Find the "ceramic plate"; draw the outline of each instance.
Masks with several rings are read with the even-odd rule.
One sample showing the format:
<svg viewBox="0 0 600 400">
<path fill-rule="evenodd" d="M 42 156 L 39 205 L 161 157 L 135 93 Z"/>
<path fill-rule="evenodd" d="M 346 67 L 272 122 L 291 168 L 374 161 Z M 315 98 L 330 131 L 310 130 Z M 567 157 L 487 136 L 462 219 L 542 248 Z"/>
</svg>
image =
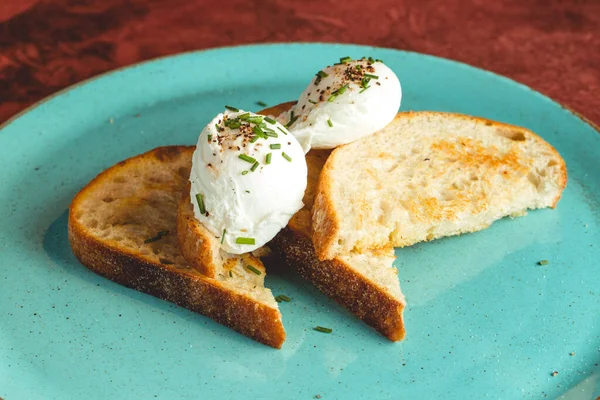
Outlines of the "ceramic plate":
<svg viewBox="0 0 600 400">
<path fill-rule="evenodd" d="M 548 98 L 508 79 L 455 62 L 409 52 L 358 46 L 310 44 L 284 44 L 217 49 L 160 59 L 101 76 L 61 92 L 8 122 L 0 132 L 0 295 L 0 396 L 7 400 L 30 399 L 202 399 L 297 398 L 301 399 L 402 398 L 596 398 L 600 393 L 600 134 L 590 125 Z M 115 284 L 87 270 L 72 255 L 67 238 L 67 207 L 74 194 L 98 173 L 117 162 L 160 145 L 194 144 L 204 125 L 227 104 L 258 111 L 257 100 L 272 105 L 297 98 L 315 72 L 344 56 L 381 58 L 398 74 L 404 87 L 403 110 L 437 110 L 461 112 L 528 127 L 550 142 L 566 160 L 570 181 L 556 210 L 531 211 L 527 217 L 501 220 L 485 231 L 397 249 L 399 276 L 408 304 L 405 314 L 407 337 L 402 343 L 391 343 L 291 272 L 267 277 L 267 286 L 294 299 L 280 305 L 288 337 L 281 351 L 266 347 L 188 310 Z M 334 328 L 331 335 L 311 330 L 317 325 Z"/>
</svg>

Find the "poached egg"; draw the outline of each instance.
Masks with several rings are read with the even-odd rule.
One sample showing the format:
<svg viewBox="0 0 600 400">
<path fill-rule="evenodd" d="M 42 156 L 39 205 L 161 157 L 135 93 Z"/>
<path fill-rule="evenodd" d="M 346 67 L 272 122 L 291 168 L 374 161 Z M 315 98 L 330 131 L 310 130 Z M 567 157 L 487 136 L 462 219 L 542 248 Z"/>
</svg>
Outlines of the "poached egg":
<svg viewBox="0 0 600 400">
<path fill-rule="evenodd" d="M 307 165 L 302 147 L 292 134 L 276 120 L 227 106 L 227 111 L 219 114 L 205 127 L 199 137 L 196 149 L 193 155 L 190 177 L 191 187 L 190 196 L 195 216 L 221 243 L 221 248 L 229 253 L 236 254 L 251 252 L 262 246 L 274 237 L 303 205 L 302 199 L 307 185 Z"/>
<path fill-rule="evenodd" d="M 317 73 L 291 110 L 278 118 L 281 121 L 287 121 L 290 131 L 298 140 L 306 153 L 311 149 L 330 149 L 349 143 L 380 130 L 390 123 L 396 115 L 400 107 L 402 94 L 400 82 L 394 72 L 382 62 L 370 57 L 352 61 L 349 57 L 342 57 L 339 62 L 322 70 Z"/>
</svg>

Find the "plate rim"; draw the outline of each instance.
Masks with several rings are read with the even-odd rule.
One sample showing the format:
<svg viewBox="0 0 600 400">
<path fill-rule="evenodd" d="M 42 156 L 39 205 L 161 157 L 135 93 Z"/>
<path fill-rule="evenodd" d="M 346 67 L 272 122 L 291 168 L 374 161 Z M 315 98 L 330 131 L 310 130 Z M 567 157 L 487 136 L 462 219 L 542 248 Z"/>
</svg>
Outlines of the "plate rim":
<svg viewBox="0 0 600 400">
<path fill-rule="evenodd" d="M 233 50 L 240 48 L 262 48 L 280 46 L 284 47 L 295 46 L 324 46 L 357 47 L 391 51 L 415 55 L 433 59 L 439 62 L 454 64 L 463 68 L 472 69 L 492 75 L 497 78 L 519 86 L 556 104 L 588 126 L 598 134 L 600 134 L 600 126 L 582 114 L 535 89 L 527 85 L 507 76 L 457 60 L 409 50 L 352 43 L 322 42 L 267 42 L 252 44 L 243 44 L 192 50 L 171 54 L 156 57 L 108 70 L 71 84 L 35 102 L 12 116 L 0 124 L 0 133 L 14 122 L 40 106 L 76 88 L 106 77 L 153 63 L 197 54 Z"/>
</svg>

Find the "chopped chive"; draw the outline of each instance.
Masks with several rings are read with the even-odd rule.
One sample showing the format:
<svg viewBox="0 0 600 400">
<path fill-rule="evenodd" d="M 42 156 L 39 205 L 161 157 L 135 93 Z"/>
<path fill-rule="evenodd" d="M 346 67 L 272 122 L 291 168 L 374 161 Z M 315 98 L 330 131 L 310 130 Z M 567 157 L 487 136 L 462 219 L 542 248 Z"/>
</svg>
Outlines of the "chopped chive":
<svg viewBox="0 0 600 400">
<path fill-rule="evenodd" d="M 375 79 L 379 79 L 379 76 L 371 74 L 364 74 L 364 76 L 370 78 Z"/>
<path fill-rule="evenodd" d="M 349 85 L 347 84 L 343 85 L 345 86 L 340 87 L 337 91 L 337 93 L 341 95 L 342 94 L 347 90 Z"/>
<path fill-rule="evenodd" d="M 314 327 L 316 328 L 312 328 L 316 331 L 324 333 L 332 333 L 332 329 L 330 328 L 323 327 L 319 326 Z"/>
<path fill-rule="evenodd" d="M 270 130 L 266 132 L 265 131 L 265 135 L 268 137 L 272 137 L 277 138 L 278 136 L 279 135 L 275 132 L 271 130 Z"/>
<path fill-rule="evenodd" d="M 264 117 L 264 120 L 271 124 L 276 124 L 276 120 L 273 119 L 269 117 Z"/>
<path fill-rule="evenodd" d="M 207 136 L 207 137 L 209 144 L 212 140 L 212 135 L 210 134 L 208 135 Z"/>
<path fill-rule="evenodd" d="M 550 262 L 547 260 L 542 260 L 538 262 L 538 265 L 546 265 Z"/>
<path fill-rule="evenodd" d="M 239 112 L 239 109 L 236 108 L 231 106 L 226 105 L 225 108 L 228 110 L 235 112 Z"/>
<path fill-rule="evenodd" d="M 159 258 L 159 262 L 162 264 L 167 265 L 171 265 L 175 264 L 175 263 L 167 259 L 161 258 Z"/>
<path fill-rule="evenodd" d="M 291 300 L 291 298 L 285 295 L 281 294 L 277 296 L 276 295 L 275 300 L 278 302 L 282 302 L 282 301 L 286 302 L 290 302 Z"/>
<path fill-rule="evenodd" d="M 229 271 L 229 275 L 230 279 L 232 276 L 233 278 L 232 271 Z"/>
<path fill-rule="evenodd" d="M 161 239 L 163 237 L 167 235 L 168 235 L 169 231 L 167 230 L 162 230 L 164 231 L 159 231 L 156 236 L 149 238 L 145 240 L 144 241 L 145 244 L 157 241 Z"/>
<path fill-rule="evenodd" d="M 287 128 L 291 127 L 291 125 L 300 117 L 298 116 L 292 116 L 290 120 L 285 126 Z"/>
<path fill-rule="evenodd" d="M 321 70 L 319 71 L 318 71 L 316 75 L 322 78 L 330 76 L 328 74 Z"/>
<path fill-rule="evenodd" d="M 220 128 L 218 124 L 215 124 L 215 129 L 216 127 L 217 132 L 219 132 L 221 128 Z"/>
<path fill-rule="evenodd" d="M 361 70 L 362 68 L 362 66 L 358 64 L 354 67 L 358 70 Z"/>
<path fill-rule="evenodd" d="M 271 163 L 271 161 L 272 153 L 268 153 L 266 156 L 265 163 L 267 165 Z"/>
<path fill-rule="evenodd" d="M 329 126 L 329 127 L 333 127 L 333 124 L 330 118 L 329 120 L 328 118 L 327 123 Z"/>
<path fill-rule="evenodd" d="M 250 113 L 246 112 L 247 113 L 242 114 L 237 117 L 238 118 L 245 121 L 246 120 L 250 117 Z"/>
<path fill-rule="evenodd" d="M 368 61 L 372 63 L 376 61 L 372 58 L 374 57 L 369 56 L 368 59 Z"/>
<path fill-rule="evenodd" d="M 272 149 L 279 149 L 281 148 L 281 144 L 271 144 L 270 147 Z"/>
<path fill-rule="evenodd" d="M 284 158 L 289 162 L 293 161 L 292 160 L 291 157 L 284 152 L 282 152 L 282 154 L 283 158 Z"/>
<path fill-rule="evenodd" d="M 206 214 L 206 210 L 204 202 L 203 195 L 199 193 L 195 195 L 197 196 L 196 197 L 197 203 L 199 207 L 201 214 Z"/>
<path fill-rule="evenodd" d="M 261 116 L 250 116 L 252 117 L 248 117 L 247 120 L 250 124 L 251 123 L 257 124 L 262 123 L 263 119 L 263 117 Z"/>
<path fill-rule="evenodd" d="M 259 136 L 253 136 L 251 140 L 250 139 L 250 143 L 255 143 L 259 138 Z"/>
<path fill-rule="evenodd" d="M 313 104 L 317 104 L 317 102 L 310 99 L 308 101 Z"/>
<path fill-rule="evenodd" d="M 258 125 L 254 125 L 252 128 L 253 131 L 256 136 L 263 138 L 266 138 L 265 133 Z"/>
<path fill-rule="evenodd" d="M 235 243 L 238 244 L 255 245 L 255 238 L 237 237 Z"/>
<path fill-rule="evenodd" d="M 367 77 L 363 77 L 361 81 L 361 87 L 365 88 L 366 87 L 367 87 L 369 82 L 370 82 L 371 79 Z"/>
<path fill-rule="evenodd" d="M 261 275 L 261 271 L 260 271 L 251 265 L 247 265 L 246 268 L 252 272 L 257 275 Z"/>
<path fill-rule="evenodd" d="M 250 191 L 249 190 L 245 190 L 246 193 L 250 193 Z"/>
<path fill-rule="evenodd" d="M 258 161 L 254 163 L 250 170 L 253 172 L 256 170 L 259 165 L 259 162 Z"/>
<path fill-rule="evenodd" d="M 244 175 L 248 174 L 250 172 L 248 170 L 244 170 L 244 172 L 243 170 L 241 174 Z"/>
<path fill-rule="evenodd" d="M 329 102 L 333 102 L 337 96 L 336 94 L 332 94 L 328 99 L 327 101 Z"/>
<path fill-rule="evenodd" d="M 231 122 L 226 122 L 225 125 L 231 129 L 238 129 L 241 125 L 240 121 L 236 119 L 232 119 L 234 120 L 227 120 Z"/>
<path fill-rule="evenodd" d="M 345 64 L 351 61 L 351 57 L 348 56 L 340 58 L 340 63 Z"/>
<path fill-rule="evenodd" d="M 261 101 L 257 101 L 256 104 L 263 107 L 265 107 L 268 105 L 265 102 Z"/>
<path fill-rule="evenodd" d="M 225 237 L 226 233 L 226 229 L 224 229 L 222 234 L 220 243 L 223 244 L 224 242 Z"/>
<path fill-rule="evenodd" d="M 361 91 L 360 89 L 359 94 L 363 93 L 365 91 L 371 87 L 372 86 L 368 86 L 364 87 Z"/>
<path fill-rule="evenodd" d="M 256 159 L 245 154 L 241 154 L 237 157 L 249 163 L 253 163 L 252 164 L 256 162 Z"/>
<path fill-rule="evenodd" d="M 287 135 L 286 131 L 280 127 L 277 127 L 278 129 L 279 130 L 286 135 Z"/>
</svg>

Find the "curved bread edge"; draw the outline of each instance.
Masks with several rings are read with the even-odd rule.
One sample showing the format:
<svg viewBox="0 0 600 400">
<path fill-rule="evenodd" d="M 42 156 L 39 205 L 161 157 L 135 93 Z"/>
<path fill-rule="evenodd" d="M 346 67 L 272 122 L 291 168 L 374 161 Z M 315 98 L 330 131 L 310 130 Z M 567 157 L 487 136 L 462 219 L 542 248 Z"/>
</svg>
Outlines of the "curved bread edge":
<svg viewBox="0 0 600 400">
<path fill-rule="evenodd" d="M 110 179 L 115 168 L 125 166 L 129 163 L 147 159 L 157 159 L 163 162 L 168 162 L 168 157 L 175 156 L 188 152 L 190 160 L 193 147 L 177 146 L 168 146 L 155 149 L 121 162 L 98 175 L 75 196 L 69 208 L 68 231 L 69 240 L 74 256 L 87 268 L 104 277 L 122 285 L 174 303 L 205 316 L 259 342 L 280 349 L 285 339 L 285 335 L 279 310 L 260 304 L 248 297 L 237 293 L 216 280 L 202 276 L 191 268 L 153 262 L 149 257 L 137 253 L 128 248 L 104 241 L 88 232 L 86 228 L 75 216 L 84 198 L 106 179 Z M 176 229 L 175 210 L 171 210 L 173 216 L 172 229 Z M 142 241 L 146 238 L 138 238 Z"/>
<path fill-rule="evenodd" d="M 341 227 L 339 223 L 340 218 L 332 198 L 326 194 L 331 194 L 331 178 L 335 159 L 344 148 L 359 145 L 360 140 L 346 145 L 340 146 L 333 150 L 323 168 L 318 181 L 312 213 L 312 223 L 313 229 L 312 238 L 318 258 L 322 260 L 331 260 L 340 252 L 337 243 L 340 238 Z M 559 161 L 560 175 L 558 183 L 559 190 L 549 207 L 555 208 L 560 199 L 568 181 L 566 165 L 565 161 L 554 147 L 540 136 L 527 128 L 487 119 L 458 113 L 422 111 L 418 112 L 408 111 L 410 112 L 399 112 L 394 119 L 396 121 L 402 118 L 412 118 L 429 114 L 434 115 L 442 115 L 467 121 L 474 121 L 483 125 L 513 130 L 517 131 L 544 145 L 553 156 Z M 361 249 L 365 250 L 377 250 L 375 249 Z"/>
<path fill-rule="evenodd" d="M 318 261 L 311 238 L 286 226 L 270 243 L 271 249 L 289 266 L 293 268 L 305 279 L 311 282 L 322 292 L 337 302 L 392 341 L 401 341 L 405 336 L 403 313 L 405 303 L 389 295 L 367 279 L 353 270 L 352 266 L 337 258 L 326 261 Z"/>
<path fill-rule="evenodd" d="M 187 262 L 195 269 L 207 277 L 216 278 L 217 267 L 214 263 L 219 251 L 218 241 L 211 240 L 210 234 L 201 224 L 197 223 L 190 200 L 190 184 L 188 183 L 182 194 L 181 200 L 179 202 L 177 214 L 177 231 L 179 248 Z"/>
</svg>

